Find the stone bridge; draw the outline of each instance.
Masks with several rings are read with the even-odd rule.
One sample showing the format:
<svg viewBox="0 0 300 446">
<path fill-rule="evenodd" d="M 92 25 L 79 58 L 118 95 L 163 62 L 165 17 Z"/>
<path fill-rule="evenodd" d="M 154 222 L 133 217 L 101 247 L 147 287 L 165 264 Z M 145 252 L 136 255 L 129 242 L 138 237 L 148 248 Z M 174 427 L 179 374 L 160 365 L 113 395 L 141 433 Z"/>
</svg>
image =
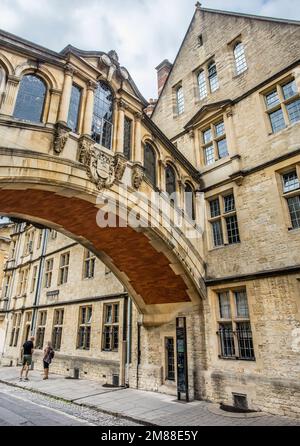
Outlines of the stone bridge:
<svg viewBox="0 0 300 446">
<path fill-rule="evenodd" d="M 195 309 L 205 296 L 202 231 L 199 225 L 204 210 L 201 194 L 197 193 L 200 182 L 199 174 L 174 145 L 168 140 L 143 111 L 146 104 L 127 70 L 119 64 L 118 55 L 113 51 L 107 53 L 81 51 L 68 45 L 61 53 L 56 53 L 0 31 L 0 214 L 27 220 L 61 231 L 92 250 L 114 273 L 131 295 L 143 316 L 143 323 L 152 325 L 164 323 L 180 312 Z"/>
</svg>

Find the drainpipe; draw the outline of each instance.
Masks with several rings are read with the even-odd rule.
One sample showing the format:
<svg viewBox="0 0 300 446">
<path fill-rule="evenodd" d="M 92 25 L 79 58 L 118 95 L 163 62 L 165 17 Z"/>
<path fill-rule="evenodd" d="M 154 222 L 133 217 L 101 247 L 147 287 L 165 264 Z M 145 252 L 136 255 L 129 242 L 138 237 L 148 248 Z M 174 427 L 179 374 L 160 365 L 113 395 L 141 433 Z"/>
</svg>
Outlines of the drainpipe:
<svg viewBox="0 0 300 446">
<path fill-rule="evenodd" d="M 123 311 L 122 332 L 122 339 L 120 357 L 120 385 L 121 387 L 125 387 L 125 372 L 127 359 L 126 356 L 126 351 L 127 351 L 126 347 L 128 334 L 127 333 L 128 305 L 128 299 L 127 295 L 124 299 L 123 304 Z"/>
<path fill-rule="evenodd" d="M 42 279 L 44 270 L 45 258 L 49 233 L 49 229 L 44 229 L 43 239 L 42 246 L 42 251 L 39 264 L 39 267 L 37 283 L 35 295 L 34 304 L 33 303 L 34 308 L 32 317 L 31 328 L 30 330 L 31 336 L 34 336 L 36 326 L 37 312 L 37 308 L 36 308 L 39 304 L 41 292 L 42 284 Z"/>
<path fill-rule="evenodd" d="M 126 387 L 129 387 L 129 368 L 131 361 L 131 349 L 132 329 L 132 302 L 131 298 L 128 299 L 127 308 L 127 345 L 126 364 L 126 368 L 125 383 Z"/>
</svg>

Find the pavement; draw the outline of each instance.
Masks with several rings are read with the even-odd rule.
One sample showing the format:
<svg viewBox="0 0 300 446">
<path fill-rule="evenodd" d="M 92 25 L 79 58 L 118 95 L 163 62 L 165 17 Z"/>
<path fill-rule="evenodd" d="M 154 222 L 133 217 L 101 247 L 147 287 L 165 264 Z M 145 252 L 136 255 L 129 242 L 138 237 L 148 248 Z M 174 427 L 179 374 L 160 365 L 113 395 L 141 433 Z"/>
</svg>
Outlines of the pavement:
<svg viewBox="0 0 300 446">
<path fill-rule="evenodd" d="M 30 371 L 28 382 L 19 382 L 19 376 L 20 368 L 12 367 L 0 367 L 0 382 L 44 395 L 52 397 L 101 412 L 143 424 L 158 426 L 300 426 L 300 420 L 287 417 L 275 416 L 261 412 L 244 414 L 231 413 L 220 410 L 217 405 L 204 401 L 194 401 L 187 403 L 177 401 L 174 396 L 158 393 L 127 388 L 114 388 L 104 387 L 97 381 L 68 379 L 60 375 L 50 374 L 48 380 L 43 380 L 40 371 Z"/>
</svg>

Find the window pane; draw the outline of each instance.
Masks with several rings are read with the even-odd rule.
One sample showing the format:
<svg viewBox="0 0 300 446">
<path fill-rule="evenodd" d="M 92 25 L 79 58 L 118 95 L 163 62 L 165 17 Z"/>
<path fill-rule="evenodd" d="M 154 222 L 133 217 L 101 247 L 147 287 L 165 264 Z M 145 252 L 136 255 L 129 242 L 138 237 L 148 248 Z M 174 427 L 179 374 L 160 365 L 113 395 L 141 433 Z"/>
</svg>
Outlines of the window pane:
<svg viewBox="0 0 300 446">
<path fill-rule="evenodd" d="M 300 100 L 298 100 L 291 103 L 286 106 L 287 109 L 290 122 L 293 123 L 300 121 Z"/>
<path fill-rule="evenodd" d="M 194 195 L 194 191 L 190 184 L 186 182 L 184 191 L 185 193 L 184 198 L 185 206 L 185 210 L 188 216 L 193 220 L 195 220 L 195 206 Z"/>
<path fill-rule="evenodd" d="M 229 319 L 231 318 L 231 314 L 230 301 L 229 292 L 225 292 L 223 293 L 219 293 L 218 298 L 219 296 L 219 301 L 220 317 L 225 319 Z"/>
<path fill-rule="evenodd" d="M 236 333 L 238 342 L 239 352 L 239 357 L 243 359 L 255 359 L 254 352 L 252 334 L 251 327 L 249 322 L 245 322 L 241 323 L 237 323 Z"/>
<path fill-rule="evenodd" d="M 75 85 L 72 85 L 71 97 L 67 124 L 70 129 L 74 132 L 76 132 L 78 127 L 79 107 L 80 107 L 81 95 L 81 89 Z"/>
<path fill-rule="evenodd" d="M 166 192 L 170 195 L 176 192 L 176 176 L 173 168 L 169 165 L 167 165 L 166 170 Z"/>
<path fill-rule="evenodd" d="M 198 76 L 198 77 L 199 95 L 200 99 L 204 99 L 207 95 L 207 91 L 205 75 L 204 71 L 201 71 Z"/>
<path fill-rule="evenodd" d="M 235 210 L 235 203 L 234 196 L 235 195 L 231 194 L 224 197 L 224 211 L 225 213 L 230 212 Z"/>
<path fill-rule="evenodd" d="M 265 97 L 267 108 L 271 108 L 281 103 L 280 102 L 278 95 L 277 90 L 274 90 L 265 96 Z"/>
<path fill-rule="evenodd" d="M 239 74 L 243 72 L 247 69 L 247 66 L 245 54 L 244 47 L 242 43 L 238 43 L 235 47 L 234 49 L 234 53 L 236 68 L 236 73 Z"/>
<path fill-rule="evenodd" d="M 236 307 L 236 313 L 237 317 L 242 317 L 247 318 L 249 317 L 249 313 L 247 300 L 247 296 L 245 291 L 234 292 L 235 297 Z"/>
<path fill-rule="evenodd" d="M 231 323 L 229 324 L 220 324 L 219 327 L 220 344 L 221 350 L 221 356 L 226 357 L 234 357 L 235 355 L 235 351 L 233 335 L 232 325 Z"/>
<path fill-rule="evenodd" d="M 222 120 L 219 124 L 218 122 L 214 127 L 215 127 L 215 131 L 216 137 L 222 136 L 225 132 L 225 128 L 224 123 Z"/>
<path fill-rule="evenodd" d="M 181 87 L 179 88 L 178 88 L 176 92 L 177 102 L 177 112 L 178 114 L 182 114 L 184 111 L 184 101 L 183 88 Z"/>
<path fill-rule="evenodd" d="M 152 184 L 154 187 L 156 184 L 156 155 L 153 148 L 148 144 L 146 142 L 144 150 L 144 162 L 145 174 Z"/>
<path fill-rule="evenodd" d="M 288 83 L 283 86 L 282 85 L 283 94 L 285 99 L 290 99 L 288 98 L 292 97 L 298 93 L 296 83 L 294 79 L 293 81 L 292 81 Z"/>
<path fill-rule="evenodd" d="M 203 138 L 204 144 L 206 144 L 210 142 L 211 140 L 212 142 L 212 133 L 210 128 L 206 130 L 203 133 Z"/>
<path fill-rule="evenodd" d="M 270 119 L 273 133 L 275 133 L 279 131 L 284 128 L 285 128 L 285 123 L 283 115 L 282 109 L 280 109 L 270 114 L 269 115 Z"/>
<path fill-rule="evenodd" d="M 208 74 L 210 86 L 211 92 L 213 92 L 217 90 L 219 86 L 218 81 L 216 66 L 216 64 L 215 63 L 211 63 L 208 68 Z"/>
<path fill-rule="evenodd" d="M 226 219 L 226 225 L 227 229 L 228 241 L 229 244 L 238 243 L 240 242 L 238 226 L 237 218 L 235 214 L 234 216 L 228 217 Z"/>
<path fill-rule="evenodd" d="M 107 305 L 106 308 L 106 313 L 105 322 L 108 323 L 112 323 L 112 307 L 111 305 Z"/>
<path fill-rule="evenodd" d="M 283 188 L 284 192 L 287 192 L 298 189 L 300 187 L 299 180 L 297 176 L 296 170 L 282 175 L 283 181 Z"/>
<path fill-rule="evenodd" d="M 204 150 L 205 163 L 206 165 L 210 165 L 214 163 L 215 161 L 214 149 L 213 145 L 206 147 Z"/>
<path fill-rule="evenodd" d="M 222 231 L 221 222 L 219 219 L 218 221 L 212 222 L 213 236 L 213 238 L 214 246 L 218 246 L 223 245 L 223 236 Z"/>
<path fill-rule="evenodd" d="M 291 219 L 292 227 L 295 228 L 300 228 L 300 196 L 296 196 L 288 199 L 288 205 Z"/>
<path fill-rule="evenodd" d="M 36 76 L 32 75 L 25 75 L 21 80 L 17 97 L 14 113 L 15 118 L 21 119 L 32 122 L 41 122 L 46 93 L 46 87 L 44 83 L 41 79 Z"/>
<path fill-rule="evenodd" d="M 228 156 L 227 142 L 226 138 L 225 138 L 221 140 L 217 142 L 217 143 L 219 158 L 222 158 Z"/>
<path fill-rule="evenodd" d="M 132 136 L 132 120 L 126 117 L 124 119 L 124 155 L 129 161 L 131 158 Z"/>
<path fill-rule="evenodd" d="M 95 92 L 94 99 L 94 106 L 92 128 L 92 138 L 98 143 L 111 150 L 112 131 L 113 109 L 113 95 L 111 90 L 108 85 L 100 81 Z"/>
<path fill-rule="evenodd" d="M 217 199 L 213 200 L 209 202 L 210 204 L 210 210 L 211 216 L 212 218 L 220 215 L 220 205 L 218 197 Z"/>
</svg>

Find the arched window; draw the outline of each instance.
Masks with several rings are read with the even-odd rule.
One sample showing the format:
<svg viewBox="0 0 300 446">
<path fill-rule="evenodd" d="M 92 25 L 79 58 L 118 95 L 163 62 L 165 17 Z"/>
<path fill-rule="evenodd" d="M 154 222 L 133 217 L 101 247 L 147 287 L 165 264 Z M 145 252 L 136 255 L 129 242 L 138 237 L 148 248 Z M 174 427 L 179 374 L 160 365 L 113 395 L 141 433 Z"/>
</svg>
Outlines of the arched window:
<svg viewBox="0 0 300 446">
<path fill-rule="evenodd" d="M 210 85 L 210 89 L 212 93 L 217 90 L 219 86 L 217 72 L 216 65 L 214 61 L 212 61 L 208 66 L 208 76 Z"/>
<path fill-rule="evenodd" d="M 177 88 L 176 92 L 177 110 L 178 115 L 182 114 L 184 111 L 184 97 L 183 90 L 182 86 L 181 86 Z"/>
<path fill-rule="evenodd" d="M 5 90 L 6 77 L 6 73 L 3 67 L 0 66 L 0 103 L 1 101 L 1 95 Z"/>
<path fill-rule="evenodd" d="M 206 82 L 205 73 L 202 69 L 202 71 L 200 71 L 198 75 L 198 79 L 199 95 L 200 99 L 204 99 L 207 95 L 207 89 Z"/>
<path fill-rule="evenodd" d="M 144 164 L 145 174 L 152 184 L 154 186 L 156 186 L 156 155 L 154 150 L 152 146 L 148 143 L 146 143 L 144 147 Z"/>
<path fill-rule="evenodd" d="M 188 216 L 193 220 L 195 220 L 195 208 L 194 195 L 194 191 L 192 187 L 189 183 L 186 183 L 185 186 L 185 210 Z"/>
<path fill-rule="evenodd" d="M 100 144 L 108 149 L 112 149 L 112 138 L 113 116 L 113 95 L 112 91 L 108 85 L 103 82 L 99 82 L 97 88 L 95 92 L 94 101 L 94 107 L 92 125 L 92 137 L 94 141 Z"/>
<path fill-rule="evenodd" d="M 174 168 L 168 164 L 166 167 L 165 173 L 166 181 L 166 191 L 170 196 L 175 193 L 176 193 L 176 174 Z M 175 200 L 175 196 L 170 200 L 174 203 L 176 202 Z"/>
<path fill-rule="evenodd" d="M 234 54 L 236 69 L 236 74 L 240 74 L 246 70 L 247 69 L 247 65 L 246 60 L 244 46 L 241 42 L 238 42 L 234 47 Z"/>
<path fill-rule="evenodd" d="M 14 117 L 20 119 L 32 122 L 42 122 L 43 112 L 46 94 L 46 86 L 43 80 L 39 77 L 35 75 L 29 74 L 28 75 L 24 75 L 20 83 L 17 97 L 14 112 Z"/>
</svg>

